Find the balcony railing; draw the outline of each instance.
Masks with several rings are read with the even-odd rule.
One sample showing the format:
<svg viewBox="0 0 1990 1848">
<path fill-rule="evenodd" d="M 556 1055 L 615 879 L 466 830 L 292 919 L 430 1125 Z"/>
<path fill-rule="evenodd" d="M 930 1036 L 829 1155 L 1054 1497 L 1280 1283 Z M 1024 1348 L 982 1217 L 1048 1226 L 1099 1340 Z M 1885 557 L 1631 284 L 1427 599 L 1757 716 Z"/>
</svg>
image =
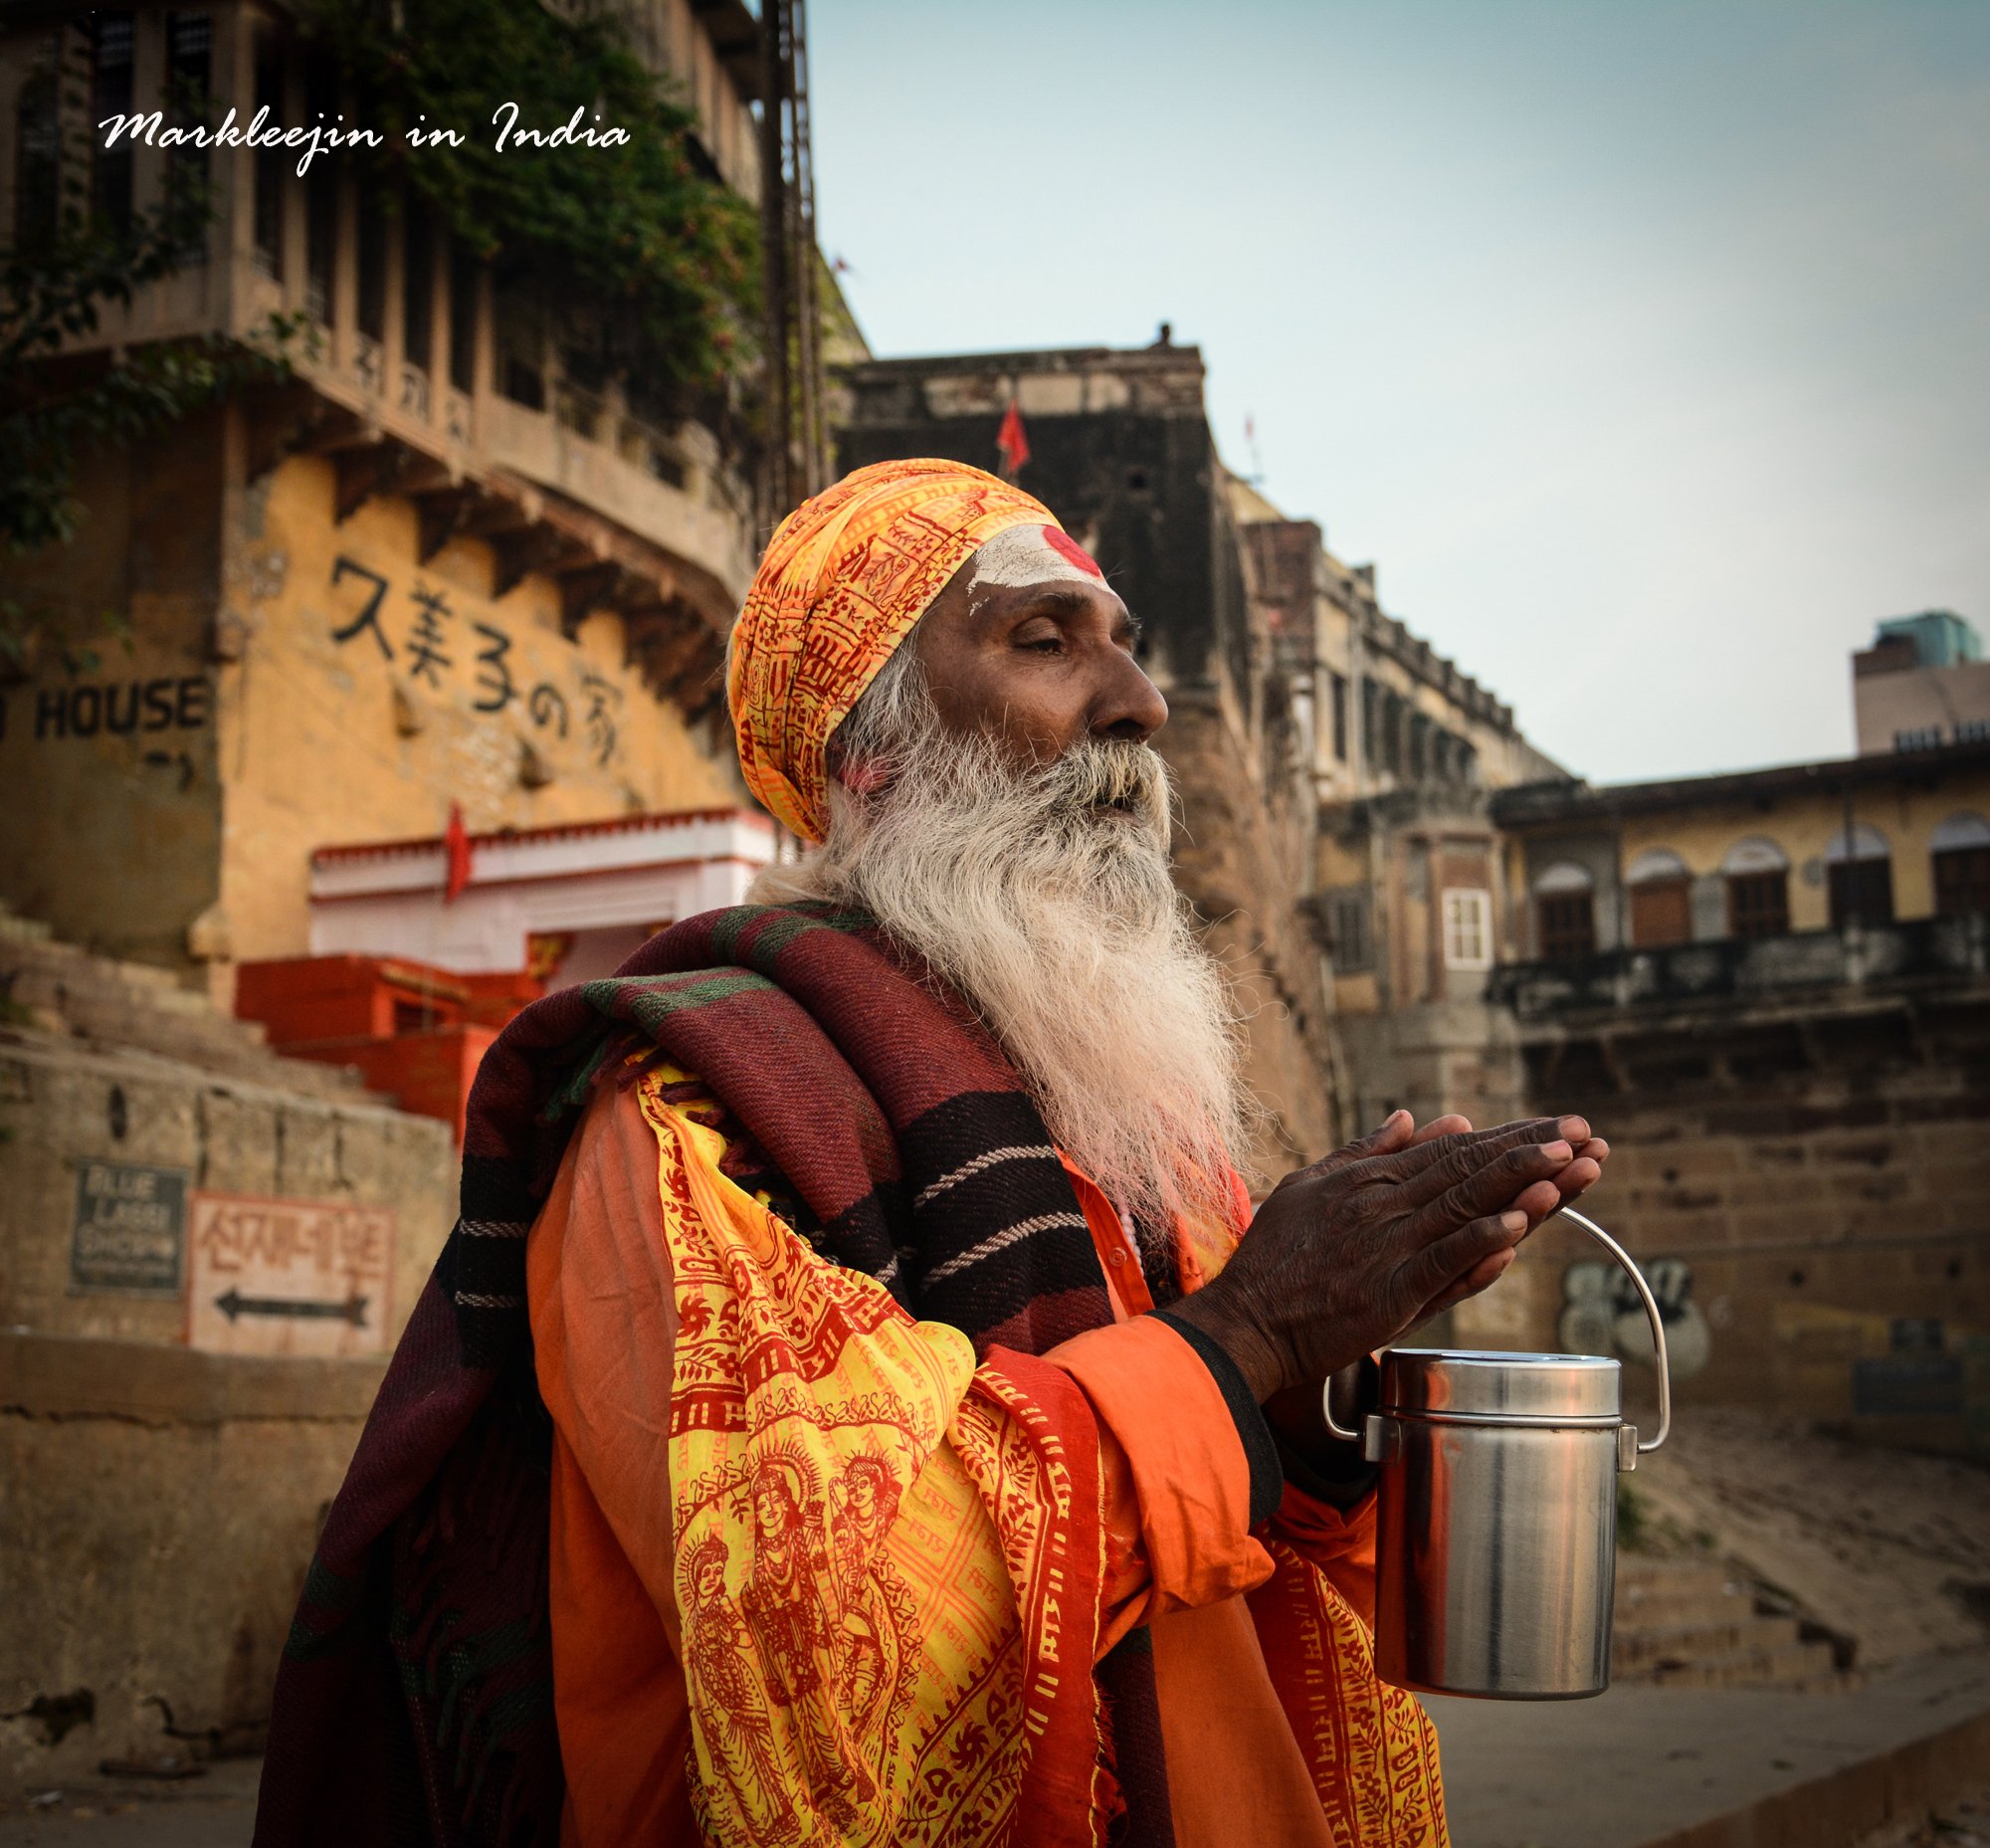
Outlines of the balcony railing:
<svg viewBox="0 0 1990 1848">
<path fill-rule="evenodd" d="M 1836 930 L 1802 932 L 1757 939 L 1728 938 L 1654 948 L 1623 948 L 1569 961 L 1540 961 L 1499 965 L 1488 975 L 1488 1000 L 1510 1006 L 1521 1019 L 1630 1008 L 1714 1006 L 1739 1001 L 1767 1001 L 1807 991 L 1853 986 L 1944 984 L 1990 977 L 1990 915 L 1973 914 Z"/>
</svg>

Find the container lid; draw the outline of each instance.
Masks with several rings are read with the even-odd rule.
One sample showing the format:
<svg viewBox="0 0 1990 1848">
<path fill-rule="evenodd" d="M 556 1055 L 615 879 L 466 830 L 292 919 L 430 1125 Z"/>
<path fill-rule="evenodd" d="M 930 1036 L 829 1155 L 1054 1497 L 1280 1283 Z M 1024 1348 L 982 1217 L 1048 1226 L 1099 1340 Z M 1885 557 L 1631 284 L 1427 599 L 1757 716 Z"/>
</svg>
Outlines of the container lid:
<svg viewBox="0 0 1990 1848">
<path fill-rule="evenodd" d="M 1621 1365 L 1617 1359 L 1590 1355 L 1397 1348 L 1382 1355 L 1380 1408 L 1385 1412 L 1430 1416 L 1483 1417 L 1530 1421 L 1621 1420 Z"/>
</svg>

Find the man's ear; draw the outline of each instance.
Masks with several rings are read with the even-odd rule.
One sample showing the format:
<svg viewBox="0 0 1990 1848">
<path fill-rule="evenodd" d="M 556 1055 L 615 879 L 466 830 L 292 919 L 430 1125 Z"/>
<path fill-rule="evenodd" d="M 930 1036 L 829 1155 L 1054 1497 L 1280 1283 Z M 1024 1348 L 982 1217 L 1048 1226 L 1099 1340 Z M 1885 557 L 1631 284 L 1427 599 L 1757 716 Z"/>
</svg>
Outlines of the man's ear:
<svg viewBox="0 0 1990 1848">
<path fill-rule="evenodd" d="M 884 787 L 890 776 L 886 767 L 874 759 L 855 757 L 839 734 L 832 734 L 825 751 L 825 763 L 828 774 L 847 789 L 858 795 L 870 795 Z"/>
</svg>

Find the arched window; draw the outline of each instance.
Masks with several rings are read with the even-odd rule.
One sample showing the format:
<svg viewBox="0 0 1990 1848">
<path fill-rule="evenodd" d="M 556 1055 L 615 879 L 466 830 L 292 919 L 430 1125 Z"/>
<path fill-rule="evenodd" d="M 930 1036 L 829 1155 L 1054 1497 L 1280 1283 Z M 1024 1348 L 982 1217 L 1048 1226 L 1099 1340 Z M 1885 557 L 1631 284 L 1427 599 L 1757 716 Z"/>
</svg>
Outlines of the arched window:
<svg viewBox="0 0 1990 1848">
<path fill-rule="evenodd" d="M 1720 869 L 1726 889 L 1728 934 L 1751 939 L 1777 936 L 1788 933 L 1788 858 L 1778 844 L 1759 834 L 1734 842 L 1723 858 Z"/>
<path fill-rule="evenodd" d="M 1687 942 L 1692 936 L 1691 906 L 1691 878 L 1685 862 L 1673 851 L 1656 847 L 1639 854 L 1625 874 L 1630 894 L 1630 939 L 1636 947 L 1654 947 Z"/>
<path fill-rule="evenodd" d="M 1849 833 L 1842 828 L 1830 841 L 1824 854 L 1829 882 L 1831 926 L 1840 930 L 1855 923 L 1871 925 L 1891 923 L 1893 916 L 1890 851 L 1885 835 L 1869 824 L 1857 824 Z"/>
<path fill-rule="evenodd" d="M 1534 886 L 1539 953 L 1545 960 L 1578 961 L 1595 953 L 1594 878 L 1586 868 L 1572 862 L 1550 864 L 1535 880 Z"/>
<path fill-rule="evenodd" d="M 1932 832 L 1930 839 L 1936 915 L 1951 916 L 1974 912 L 1990 912 L 1990 820 L 1975 812 L 1960 812 L 1944 819 Z"/>
</svg>

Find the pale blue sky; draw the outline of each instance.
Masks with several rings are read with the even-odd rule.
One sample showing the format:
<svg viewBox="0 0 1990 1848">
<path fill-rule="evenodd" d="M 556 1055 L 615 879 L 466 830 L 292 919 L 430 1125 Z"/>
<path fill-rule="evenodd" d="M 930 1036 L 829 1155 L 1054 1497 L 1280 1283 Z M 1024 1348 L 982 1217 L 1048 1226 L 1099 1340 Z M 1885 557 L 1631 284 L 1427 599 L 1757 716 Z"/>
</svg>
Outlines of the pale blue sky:
<svg viewBox="0 0 1990 1848">
<path fill-rule="evenodd" d="M 1641 779 L 1849 752 L 1849 656 L 1882 617 L 1946 605 L 1990 631 L 1990 0 L 1924 4 L 1657 0 L 1172 4 L 816 0 L 809 18 L 820 230 L 880 355 L 1148 341 L 1161 318 L 1203 349 L 1220 449 L 1292 514 L 1319 519 L 1340 556 L 1377 562 L 1383 604 L 1512 704 L 1534 741 L 1594 780 Z"/>
</svg>

